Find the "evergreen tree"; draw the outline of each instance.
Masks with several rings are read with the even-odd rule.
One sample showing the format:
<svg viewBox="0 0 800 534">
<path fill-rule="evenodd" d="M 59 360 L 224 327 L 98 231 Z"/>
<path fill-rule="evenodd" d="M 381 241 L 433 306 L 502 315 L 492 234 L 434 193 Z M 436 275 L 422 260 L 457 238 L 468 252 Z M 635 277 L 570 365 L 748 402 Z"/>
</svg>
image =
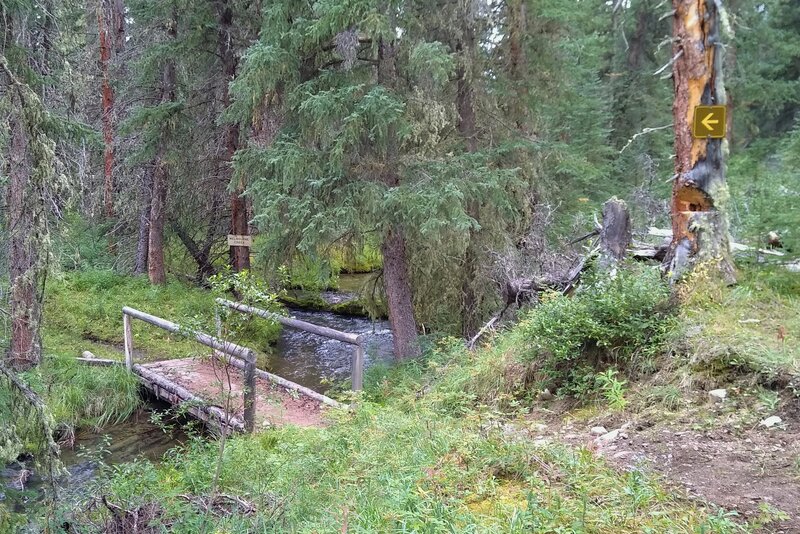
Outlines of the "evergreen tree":
<svg viewBox="0 0 800 534">
<path fill-rule="evenodd" d="M 339 239 L 362 239 L 374 233 L 379 236 L 384 266 L 382 274 L 398 358 L 418 353 L 413 288 L 420 283 L 412 278 L 413 263 L 438 264 L 451 250 L 461 256 L 466 246 L 465 233 L 478 224 L 466 210 L 470 202 L 496 200 L 496 206 L 508 205 L 504 187 L 515 173 L 490 168 L 484 160 L 455 152 L 447 134 L 459 124 L 451 91 L 456 61 L 445 43 L 429 39 L 422 20 L 423 6 L 408 2 L 385 3 L 358 1 L 345 4 L 317 3 L 313 9 L 291 2 L 277 2 L 267 8 L 260 41 L 247 52 L 242 73 L 234 85 L 239 112 L 253 115 L 255 104 L 278 92 L 288 104 L 280 137 L 266 150 L 254 144 L 237 155 L 237 170 L 254 178 L 249 189 L 256 207 L 256 220 L 271 239 L 272 251 L 297 249 L 309 254 Z"/>
</svg>

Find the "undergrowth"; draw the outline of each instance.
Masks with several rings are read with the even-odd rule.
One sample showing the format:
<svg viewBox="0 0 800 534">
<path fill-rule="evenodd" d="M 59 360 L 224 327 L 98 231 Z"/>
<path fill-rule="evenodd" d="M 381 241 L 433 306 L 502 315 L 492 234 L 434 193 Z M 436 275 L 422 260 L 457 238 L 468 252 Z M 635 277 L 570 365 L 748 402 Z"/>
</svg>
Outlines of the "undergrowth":
<svg viewBox="0 0 800 534">
<path fill-rule="evenodd" d="M 163 287 L 150 285 L 146 278 L 121 275 L 111 271 L 72 271 L 64 274 L 49 283 L 45 299 L 43 340 L 46 354 L 78 356 L 85 350 L 89 350 L 99 357 L 120 359 L 123 341 L 122 322 L 122 307 L 127 306 L 156 315 L 183 325 L 214 333 L 214 293 L 192 287 L 172 279 Z M 136 320 L 133 325 L 134 344 L 142 359 L 166 359 L 191 356 L 200 350 L 200 346 L 194 342 Z M 278 338 L 280 327 L 266 320 L 253 320 L 238 340 L 242 344 L 264 351 Z"/>
<path fill-rule="evenodd" d="M 745 264 L 739 273 L 739 283 L 733 287 L 724 287 L 710 282 L 702 271 L 694 274 L 685 293 L 681 310 L 682 338 L 678 350 L 686 353 L 690 364 L 696 372 L 702 372 L 719 381 L 731 380 L 739 376 L 747 376 L 765 385 L 779 387 L 794 386 L 800 372 L 800 276 L 782 267 L 749 266 Z"/>
<path fill-rule="evenodd" d="M 218 448 L 199 439 L 167 456 L 160 467 L 143 461 L 116 467 L 113 476 L 90 494 L 102 494 L 129 510 L 157 503 L 157 523 L 176 533 L 203 532 L 565 532 L 735 532 L 739 529 L 724 513 L 711 513 L 691 503 L 678 501 L 649 475 L 636 471 L 620 475 L 587 450 L 571 450 L 558 446 L 535 446 L 532 441 L 499 428 L 477 411 L 460 418 L 442 416 L 418 404 L 414 410 L 401 409 L 391 403 L 380 405 L 362 401 L 356 413 L 336 413 L 337 421 L 328 428 L 316 430 L 288 427 L 230 440 L 226 448 L 219 491 L 252 502 L 258 513 L 209 516 L 189 504 L 184 495 L 208 495 Z M 72 512 L 57 520 L 84 521 L 101 512 L 84 504 L 82 513 Z"/>
</svg>

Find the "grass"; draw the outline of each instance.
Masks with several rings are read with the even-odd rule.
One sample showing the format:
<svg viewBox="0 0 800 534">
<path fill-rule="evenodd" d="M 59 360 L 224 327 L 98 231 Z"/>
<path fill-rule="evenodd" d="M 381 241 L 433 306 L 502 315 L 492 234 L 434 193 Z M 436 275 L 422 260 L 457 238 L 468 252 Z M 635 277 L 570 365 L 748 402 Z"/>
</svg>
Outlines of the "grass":
<svg viewBox="0 0 800 534">
<path fill-rule="evenodd" d="M 325 429 L 280 428 L 231 439 L 226 445 L 218 487 L 212 482 L 219 451 L 218 444 L 197 438 L 168 455 L 160 465 L 142 461 L 114 467 L 89 495 L 102 494 L 125 509 L 156 505 L 158 523 L 173 532 L 588 532 L 610 533 L 669 532 L 750 532 L 759 524 L 741 522 L 725 511 L 702 506 L 665 490 L 654 474 L 638 469 L 623 473 L 611 468 L 590 450 L 536 442 L 529 433 L 530 411 L 542 386 L 556 384 L 558 395 L 579 395 L 594 415 L 610 400 L 597 375 L 602 372 L 620 382 L 614 397 L 625 398 L 622 410 L 653 406 L 678 410 L 684 402 L 685 374 L 711 374 L 719 381 L 749 372 L 764 377 L 796 372 L 797 280 L 776 270 L 745 271 L 737 288 L 715 287 L 685 295 L 685 305 L 679 314 L 663 312 L 663 296 L 648 273 L 575 294 L 570 303 L 555 296 L 475 351 L 467 351 L 459 340 L 441 339 L 419 360 L 370 369 L 356 411 L 333 413 L 334 422 Z M 258 513 L 209 515 L 187 501 L 186 496 L 207 496 L 216 491 L 253 502 Z M 60 518 L 79 525 L 102 519 L 102 508 L 84 506 L 63 511 Z M 762 387 L 757 399 L 765 414 L 777 405 L 777 395 Z M 67 380 L 69 366 L 56 362 L 59 380 Z M 91 405 L 72 402 L 84 414 L 92 413 Z M 784 326 L 786 339 L 778 340 L 774 330 Z M 652 319 L 666 319 L 663 331 Z M 604 314 L 596 313 L 597 302 L 604 306 Z"/>
<path fill-rule="evenodd" d="M 740 374 L 753 376 L 763 384 L 785 386 L 800 375 L 800 276 L 779 267 L 751 267 L 741 270 L 739 284 L 732 288 L 714 287 L 692 294 L 683 306 L 681 316 L 685 339 L 684 346 L 693 367 L 724 375 L 729 369 Z"/>
<path fill-rule="evenodd" d="M 49 284 L 45 299 L 43 340 L 45 353 L 55 355 L 78 356 L 85 350 L 89 350 L 99 357 L 120 359 L 123 341 L 121 308 L 128 306 L 159 316 L 183 325 L 214 333 L 214 293 L 186 285 L 172 279 L 163 287 L 149 285 L 147 278 L 120 275 L 110 271 L 73 271 L 63 275 Z M 134 344 L 147 358 L 166 359 L 190 356 L 200 351 L 200 345 L 139 321 L 133 321 Z M 277 339 L 280 327 L 261 320 L 255 320 L 239 341 L 261 351 L 269 351 L 269 345 Z"/>
<path fill-rule="evenodd" d="M 209 517 L 187 505 L 182 495 L 209 495 L 218 446 L 199 440 L 170 455 L 160 467 L 144 462 L 122 466 L 95 493 L 102 492 L 129 509 L 154 501 L 164 508 L 159 522 L 170 525 L 171 532 L 517 532 L 736 532 L 740 530 L 728 517 L 676 498 L 662 488 L 654 478 L 644 472 L 617 473 L 587 449 L 571 450 L 557 445 L 538 446 L 515 431 L 494 424 L 476 410 L 463 417 L 445 416 L 420 403 L 411 410 L 393 403 L 378 404 L 362 400 L 356 413 L 338 413 L 336 423 L 323 430 L 306 430 L 290 427 L 234 438 L 226 447 L 219 491 L 251 500 L 260 512 L 254 516 Z"/>
<path fill-rule="evenodd" d="M 90 367 L 78 363 L 72 358 L 61 356 L 46 357 L 38 368 L 25 374 L 25 380 L 44 397 L 47 407 L 57 426 L 70 428 L 89 427 L 97 429 L 125 420 L 140 406 L 139 385 L 137 380 L 121 366 L 103 367 Z"/>
</svg>

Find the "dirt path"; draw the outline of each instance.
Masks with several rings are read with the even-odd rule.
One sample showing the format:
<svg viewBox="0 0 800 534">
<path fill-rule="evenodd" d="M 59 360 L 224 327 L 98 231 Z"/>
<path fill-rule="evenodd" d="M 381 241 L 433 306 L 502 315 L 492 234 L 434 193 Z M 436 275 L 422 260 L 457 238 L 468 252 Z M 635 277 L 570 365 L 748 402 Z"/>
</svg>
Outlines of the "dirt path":
<svg viewBox="0 0 800 534">
<path fill-rule="evenodd" d="M 795 400 L 792 405 L 776 412 L 783 422 L 771 428 L 766 428 L 758 423 L 743 425 L 732 422 L 701 429 L 687 420 L 665 423 L 654 419 L 606 426 L 609 432 L 619 430 L 614 439 L 606 439 L 592 435 L 591 428 L 601 423 L 597 421 L 566 423 L 557 428 L 551 423 L 546 431 L 543 424 L 539 433 L 541 438 L 563 441 L 575 446 L 587 446 L 622 469 L 642 468 L 656 472 L 664 477 L 666 484 L 691 497 L 738 513 L 741 518 L 749 520 L 771 516 L 775 521 L 762 530 L 767 532 L 800 534 L 800 407 Z"/>
</svg>

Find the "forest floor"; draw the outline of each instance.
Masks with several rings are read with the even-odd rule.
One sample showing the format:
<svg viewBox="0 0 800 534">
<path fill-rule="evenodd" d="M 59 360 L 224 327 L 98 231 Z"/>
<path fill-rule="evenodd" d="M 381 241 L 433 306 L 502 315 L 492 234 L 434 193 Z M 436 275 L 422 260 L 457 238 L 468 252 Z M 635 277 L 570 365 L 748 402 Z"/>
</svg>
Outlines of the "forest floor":
<svg viewBox="0 0 800 534">
<path fill-rule="evenodd" d="M 800 404 L 797 399 L 788 397 L 770 411 L 752 410 L 760 404 L 754 391 L 748 391 L 722 402 L 710 400 L 693 408 L 674 413 L 659 411 L 638 414 L 594 413 L 583 410 L 559 412 L 559 406 L 544 407 L 531 414 L 528 425 L 530 438 L 538 442 L 554 442 L 586 447 L 622 471 L 641 470 L 655 474 L 667 488 L 702 503 L 720 507 L 755 525 L 769 526 L 769 532 L 800 533 Z M 770 428 L 761 423 L 772 415 L 781 420 Z"/>
</svg>

